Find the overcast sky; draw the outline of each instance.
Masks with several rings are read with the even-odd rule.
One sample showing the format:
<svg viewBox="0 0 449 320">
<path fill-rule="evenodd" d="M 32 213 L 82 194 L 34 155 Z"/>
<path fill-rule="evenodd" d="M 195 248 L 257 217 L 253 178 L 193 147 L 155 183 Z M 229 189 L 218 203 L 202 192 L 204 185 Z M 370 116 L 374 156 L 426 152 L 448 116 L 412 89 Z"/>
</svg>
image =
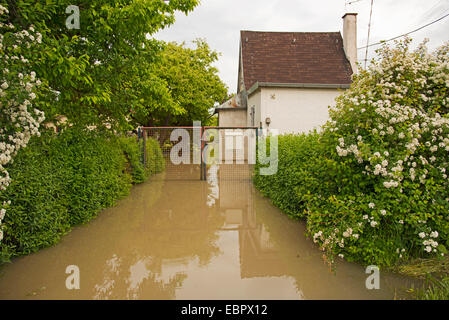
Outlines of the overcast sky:
<svg viewBox="0 0 449 320">
<path fill-rule="evenodd" d="M 196 38 L 205 38 L 211 47 L 222 54 L 219 61 L 216 65 L 219 70 L 221 78 L 229 87 L 231 93 L 235 92 L 237 86 L 239 35 L 239 30 L 266 31 L 286 31 L 311 32 L 342 31 L 342 17 L 345 12 L 358 12 L 358 48 L 366 45 L 371 0 L 217 0 L 201 0 L 201 4 L 189 15 L 178 14 L 174 25 L 156 34 L 156 39 L 189 43 Z M 370 43 L 388 39 L 413 30 L 437 19 L 449 13 L 449 0 L 374 0 L 371 26 Z M 449 40 L 449 17 L 411 35 L 416 45 L 425 38 L 431 39 L 428 46 L 432 49 Z M 365 59 L 365 49 L 358 51 L 359 61 Z M 374 54 L 374 48 L 368 52 L 368 58 L 372 58 Z"/>
</svg>

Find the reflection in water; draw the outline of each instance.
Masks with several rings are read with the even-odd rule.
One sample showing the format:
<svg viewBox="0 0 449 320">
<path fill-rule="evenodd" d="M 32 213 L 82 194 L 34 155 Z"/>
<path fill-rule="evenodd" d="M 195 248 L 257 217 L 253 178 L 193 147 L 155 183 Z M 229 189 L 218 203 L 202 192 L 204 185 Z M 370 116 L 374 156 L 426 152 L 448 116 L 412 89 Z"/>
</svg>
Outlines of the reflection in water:
<svg viewBox="0 0 449 320">
<path fill-rule="evenodd" d="M 211 207 L 216 203 L 216 201 L 219 197 L 219 193 L 218 176 L 217 176 L 219 168 L 219 165 L 213 164 L 215 165 L 211 165 L 208 171 L 207 180 L 209 187 L 209 189 L 207 203 L 208 206 Z"/>
<path fill-rule="evenodd" d="M 114 277 L 119 276 L 120 259 L 114 254 L 112 258 L 106 261 L 106 266 L 105 271 L 103 277 L 103 281 L 101 285 L 94 285 L 95 292 L 94 299 L 107 299 L 111 293 L 115 282 Z"/>
<path fill-rule="evenodd" d="M 408 280 L 381 272 L 381 290 L 366 290 L 365 285 L 366 275 L 362 267 L 340 261 L 337 266 L 337 274 L 330 273 L 321 258 L 321 253 L 313 243 L 304 236 L 305 228 L 302 223 L 291 220 L 274 207 L 253 188 L 250 179 L 250 168 L 246 165 L 223 165 L 209 167 L 207 181 L 164 181 L 160 176 L 145 184 L 134 187 L 129 197 L 119 202 L 117 206 L 104 211 L 94 221 L 76 228 L 57 245 L 34 254 L 14 260 L 12 264 L 4 267 L 0 279 L 0 298 L 17 299 L 35 298 L 40 299 L 375 299 L 392 298 L 402 289 L 410 285 Z M 81 290 L 69 290 L 65 289 L 66 267 L 73 264 L 80 268 Z"/>
</svg>

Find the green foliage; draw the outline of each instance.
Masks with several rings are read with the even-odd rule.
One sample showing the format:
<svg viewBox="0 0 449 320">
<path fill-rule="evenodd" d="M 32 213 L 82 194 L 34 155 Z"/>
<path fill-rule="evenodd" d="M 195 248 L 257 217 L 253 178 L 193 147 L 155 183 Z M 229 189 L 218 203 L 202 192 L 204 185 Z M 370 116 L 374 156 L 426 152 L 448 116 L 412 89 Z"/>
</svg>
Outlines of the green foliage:
<svg viewBox="0 0 449 320">
<path fill-rule="evenodd" d="M 136 137 L 121 137 L 118 138 L 121 148 L 125 154 L 130 167 L 128 171 L 131 171 L 132 182 L 136 184 L 144 182 L 149 177 L 164 170 L 165 166 L 165 162 L 159 145 L 157 141 L 149 137 L 146 142 L 146 166 L 143 166 L 141 156 L 142 156 L 141 147 Z"/>
<path fill-rule="evenodd" d="M 422 44 L 415 53 L 408 50 L 409 40 L 405 40 L 392 49 L 385 47 L 380 51 L 381 60 L 374 63 L 368 71 L 362 71 L 354 79 L 354 83 L 337 100 L 337 106 L 330 111 L 331 118 L 320 133 L 280 136 L 278 151 L 278 173 L 271 176 L 256 175 L 254 180 L 257 187 L 280 208 L 295 218 L 307 218 L 308 233 L 327 255 L 331 263 L 335 255 L 367 265 L 390 266 L 412 258 L 433 257 L 447 254 L 449 242 L 449 155 L 449 118 L 446 113 L 449 103 L 446 93 L 449 86 L 449 45 L 441 47 L 433 54 L 428 54 Z"/>
<path fill-rule="evenodd" d="M 205 40 L 198 39 L 194 42 L 196 48 L 186 48 L 184 43 L 178 44 L 173 42 L 164 44 L 163 49 L 155 61 L 142 70 L 148 72 L 145 76 L 148 80 L 154 82 L 151 77 L 155 77 L 169 88 L 169 99 L 165 102 L 158 97 L 154 100 L 150 96 L 141 104 L 135 104 L 133 117 L 141 124 L 149 126 L 191 126 L 193 121 L 200 121 L 205 125 L 213 124 L 209 119 L 211 108 L 220 103 L 227 97 L 227 87 L 218 76 L 218 70 L 212 65 L 218 60 L 219 54 L 211 49 Z"/>
<path fill-rule="evenodd" d="M 216 115 L 212 116 L 214 117 L 209 118 L 209 119 L 206 123 L 207 126 L 216 127 L 218 127 L 219 123 L 218 125 L 218 116 Z"/>
<path fill-rule="evenodd" d="M 278 170 L 277 174 L 271 175 L 255 175 L 254 180 L 255 184 L 265 196 L 271 198 L 274 204 L 293 218 L 303 218 L 306 207 L 304 197 L 312 193 L 318 193 L 322 185 L 321 175 L 325 174 L 321 169 L 320 152 L 321 146 L 318 142 L 319 137 L 317 133 L 313 133 L 309 135 L 304 134 L 300 135 L 283 135 L 278 137 L 278 149 L 273 151 L 278 153 Z M 261 165 L 257 163 L 255 171 L 259 172 Z M 314 158 L 316 161 L 309 160 Z"/>
<path fill-rule="evenodd" d="M 88 221 L 96 215 L 100 209 L 112 206 L 118 198 L 127 194 L 129 187 L 130 180 L 128 176 L 123 174 L 123 168 L 126 162 L 122 151 L 113 137 L 103 136 L 99 136 L 94 132 L 87 132 L 75 130 L 67 130 L 57 141 L 57 145 L 52 151 L 62 167 L 62 164 L 69 167 L 71 171 L 65 178 L 67 195 L 72 195 L 67 204 L 70 216 L 70 224 L 74 225 Z"/>
<path fill-rule="evenodd" d="M 418 291 L 417 295 L 417 299 L 422 300 L 449 300 L 449 278 L 446 277 L 440 280 L 432 278 L 427 279 L 428 284 L 427 285 L 427 289 Z"/>
<path fill-rule="evenodd" d="M 135 137 L 121 137 L 118 138 L 121 148 L 124 152 L 129 164 L 128 172 L 131 172 L 132 180 L 133 183 L 141 183 L 145 181 L 145 171 L 141 162 L 140 155 L 139 146 Z"/>
<path fill-rule="evenodd" d="M 145 172 L 147 177 L 157 173 L 161 173 L 165 168 L 165 160 L 161 149 L 158 141 L 152 138 L 148 138 L 146 141 L 146 168 Z"/>
<path fill-rule="evenodd" d="M 83 0 L 75 2 L 68 0 L 26 0 L 14 1 L 0 0 L 0 4 L 9 9 L 9 14 L 0 18 L 0 31 L 11 32 L 29 28 L 32 24 L 35 30 L 43 35 L 39 52 L 21 52 L 25 58 L 29 59 L 37 76 L 47 87 L 47 94 L 40 97 L 39 103 L 36 107 L 45 112 L 47 119 L 53 120 L 56 115 L 63 114 L 67 116 L 70 122 L 80 124 L 94 124 L 101 125 L 108 122 L 117 127 L 127 129 L 130 125 L 127 120 L 132 109 L 144 105 L 150 108 L 163 108 L 168 114 L 179 114 L 180 110 L 172 100 L 166 82 L 147 72 L 161 49 L 161 43 L 147 36 L 173 24 L 176 12 L 189 13 L 199 4 L 199 0 L 178 0 L 169 2 L 158 0 L 111 0 L 93 1 Z M 65 10 L 70 4 L 79 6 L 80 22 L 80 29 L 69 29 L 65 26 L 68 15 Z M 12 30 L 5 26 L 10 24 L 14 25 Z M 54 93 L 58 94 L 56 100 Z"/>
<path fill-rule="evenodd" d="M 0 264 L 13 256 L 27 254 L 52 245 L 58 242 L 62 235 L 68 232 L 72 226 L 86 222 L 95 217 L 101 209 L 114 205 L 117 199 L 127 195 L 132 182 L 137 183 L 142 182 L 144 175 L 148 176 L 163 169 L 160 159 L 160 150 L 157 144 L 151 142 L 148 151 L 152 153 L 151 160 L 156 162 L 145 173 L 139 162 L 138 144 L 135 138 L 118 138 L 112 135 L 74 128 L 67 128 L 57 135 L 47 132 L 40 137 L 32 138 L 28 147 L 19 151 L 14 161 L 9 167 L 12 179 L 10 186 L 0 194 L 0 202 L 11 200 L 11 204 L 4 220 L 4 238 L 0 245 Z"/>
<path fill-rule="evenodd" d="M 218 70 L 212 66 L 218 59 L 218 53 L 210 49 L 204 40 L 195 40 L 196 48 L 192 49 L 173 43 L 166 43 L 147 37 L 172 24 L 176 12 L 189 13 L 199 4 L 199 0 L 182 0 L 165 2 L 160 0 L 130 0 L 80 1 L 76 3 L 80 10 L 80 29 L 68 29 L 65 24 L 69 14 L 65 13 L 66 7 L 73 4 L 70 0 L 54 1 L 10 1 L 0 0 L 0 4 L 9 9 L 9 14 L 0 17 L 0 30 L 7 35 L 31 27 L 42 35 L 42 41 L 39 45 L 39 50 L 15 50 L 14 54 L 23 56 L 30 61 L 30 67 L 42 82 L 41 93 L 35 103 L 36 108 L 45 112 L 46 119 L 53 120 L 59 115 L 65 115 L 72 124 L 104 126 L 108 124 L 122 131 L 129 130 L 139 125 L 149 126 L 166 125 L 192 125 L 192 120 L 198 120 L 207 125 L 210 110 L 227 96 L 227 88 L 218 76 Z"/>
</svg>

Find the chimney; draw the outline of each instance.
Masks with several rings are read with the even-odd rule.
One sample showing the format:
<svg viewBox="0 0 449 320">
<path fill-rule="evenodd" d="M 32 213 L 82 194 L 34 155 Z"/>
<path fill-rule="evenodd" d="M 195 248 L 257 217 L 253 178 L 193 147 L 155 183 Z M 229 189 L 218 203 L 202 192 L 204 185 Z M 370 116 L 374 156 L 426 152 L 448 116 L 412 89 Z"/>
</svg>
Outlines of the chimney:
<svg viewBox="0 0 449 320">
<path fill-rule="evenodd" d="M 353 71 L 353 73 L 357 73 L 357 13 L 347 13 L 342 17 L 343 21 L 343 43 L 344 49 L 346 56 L 350 63 Z"/>
</svg>

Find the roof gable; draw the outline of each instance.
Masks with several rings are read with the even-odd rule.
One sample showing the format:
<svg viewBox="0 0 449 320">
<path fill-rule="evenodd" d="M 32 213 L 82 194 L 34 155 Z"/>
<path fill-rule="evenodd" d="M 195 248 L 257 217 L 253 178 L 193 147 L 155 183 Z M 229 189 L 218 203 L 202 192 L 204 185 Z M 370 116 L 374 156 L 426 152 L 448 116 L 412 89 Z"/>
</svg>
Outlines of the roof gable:
<svg viewBox="0 0 449 320">
<path fill-rule="evenodd" d="M 243 69 L 242 75 L 245 87 L 247 91 L 257 82 L 290 84 L 294 83 L 313 84 L 350 84 L 352 72 L 351 66 L 344 52 L 343 41 L 340 32 L 271 32 L 241 31 L 241 59 L 240 63 Z"/>
</svg>

